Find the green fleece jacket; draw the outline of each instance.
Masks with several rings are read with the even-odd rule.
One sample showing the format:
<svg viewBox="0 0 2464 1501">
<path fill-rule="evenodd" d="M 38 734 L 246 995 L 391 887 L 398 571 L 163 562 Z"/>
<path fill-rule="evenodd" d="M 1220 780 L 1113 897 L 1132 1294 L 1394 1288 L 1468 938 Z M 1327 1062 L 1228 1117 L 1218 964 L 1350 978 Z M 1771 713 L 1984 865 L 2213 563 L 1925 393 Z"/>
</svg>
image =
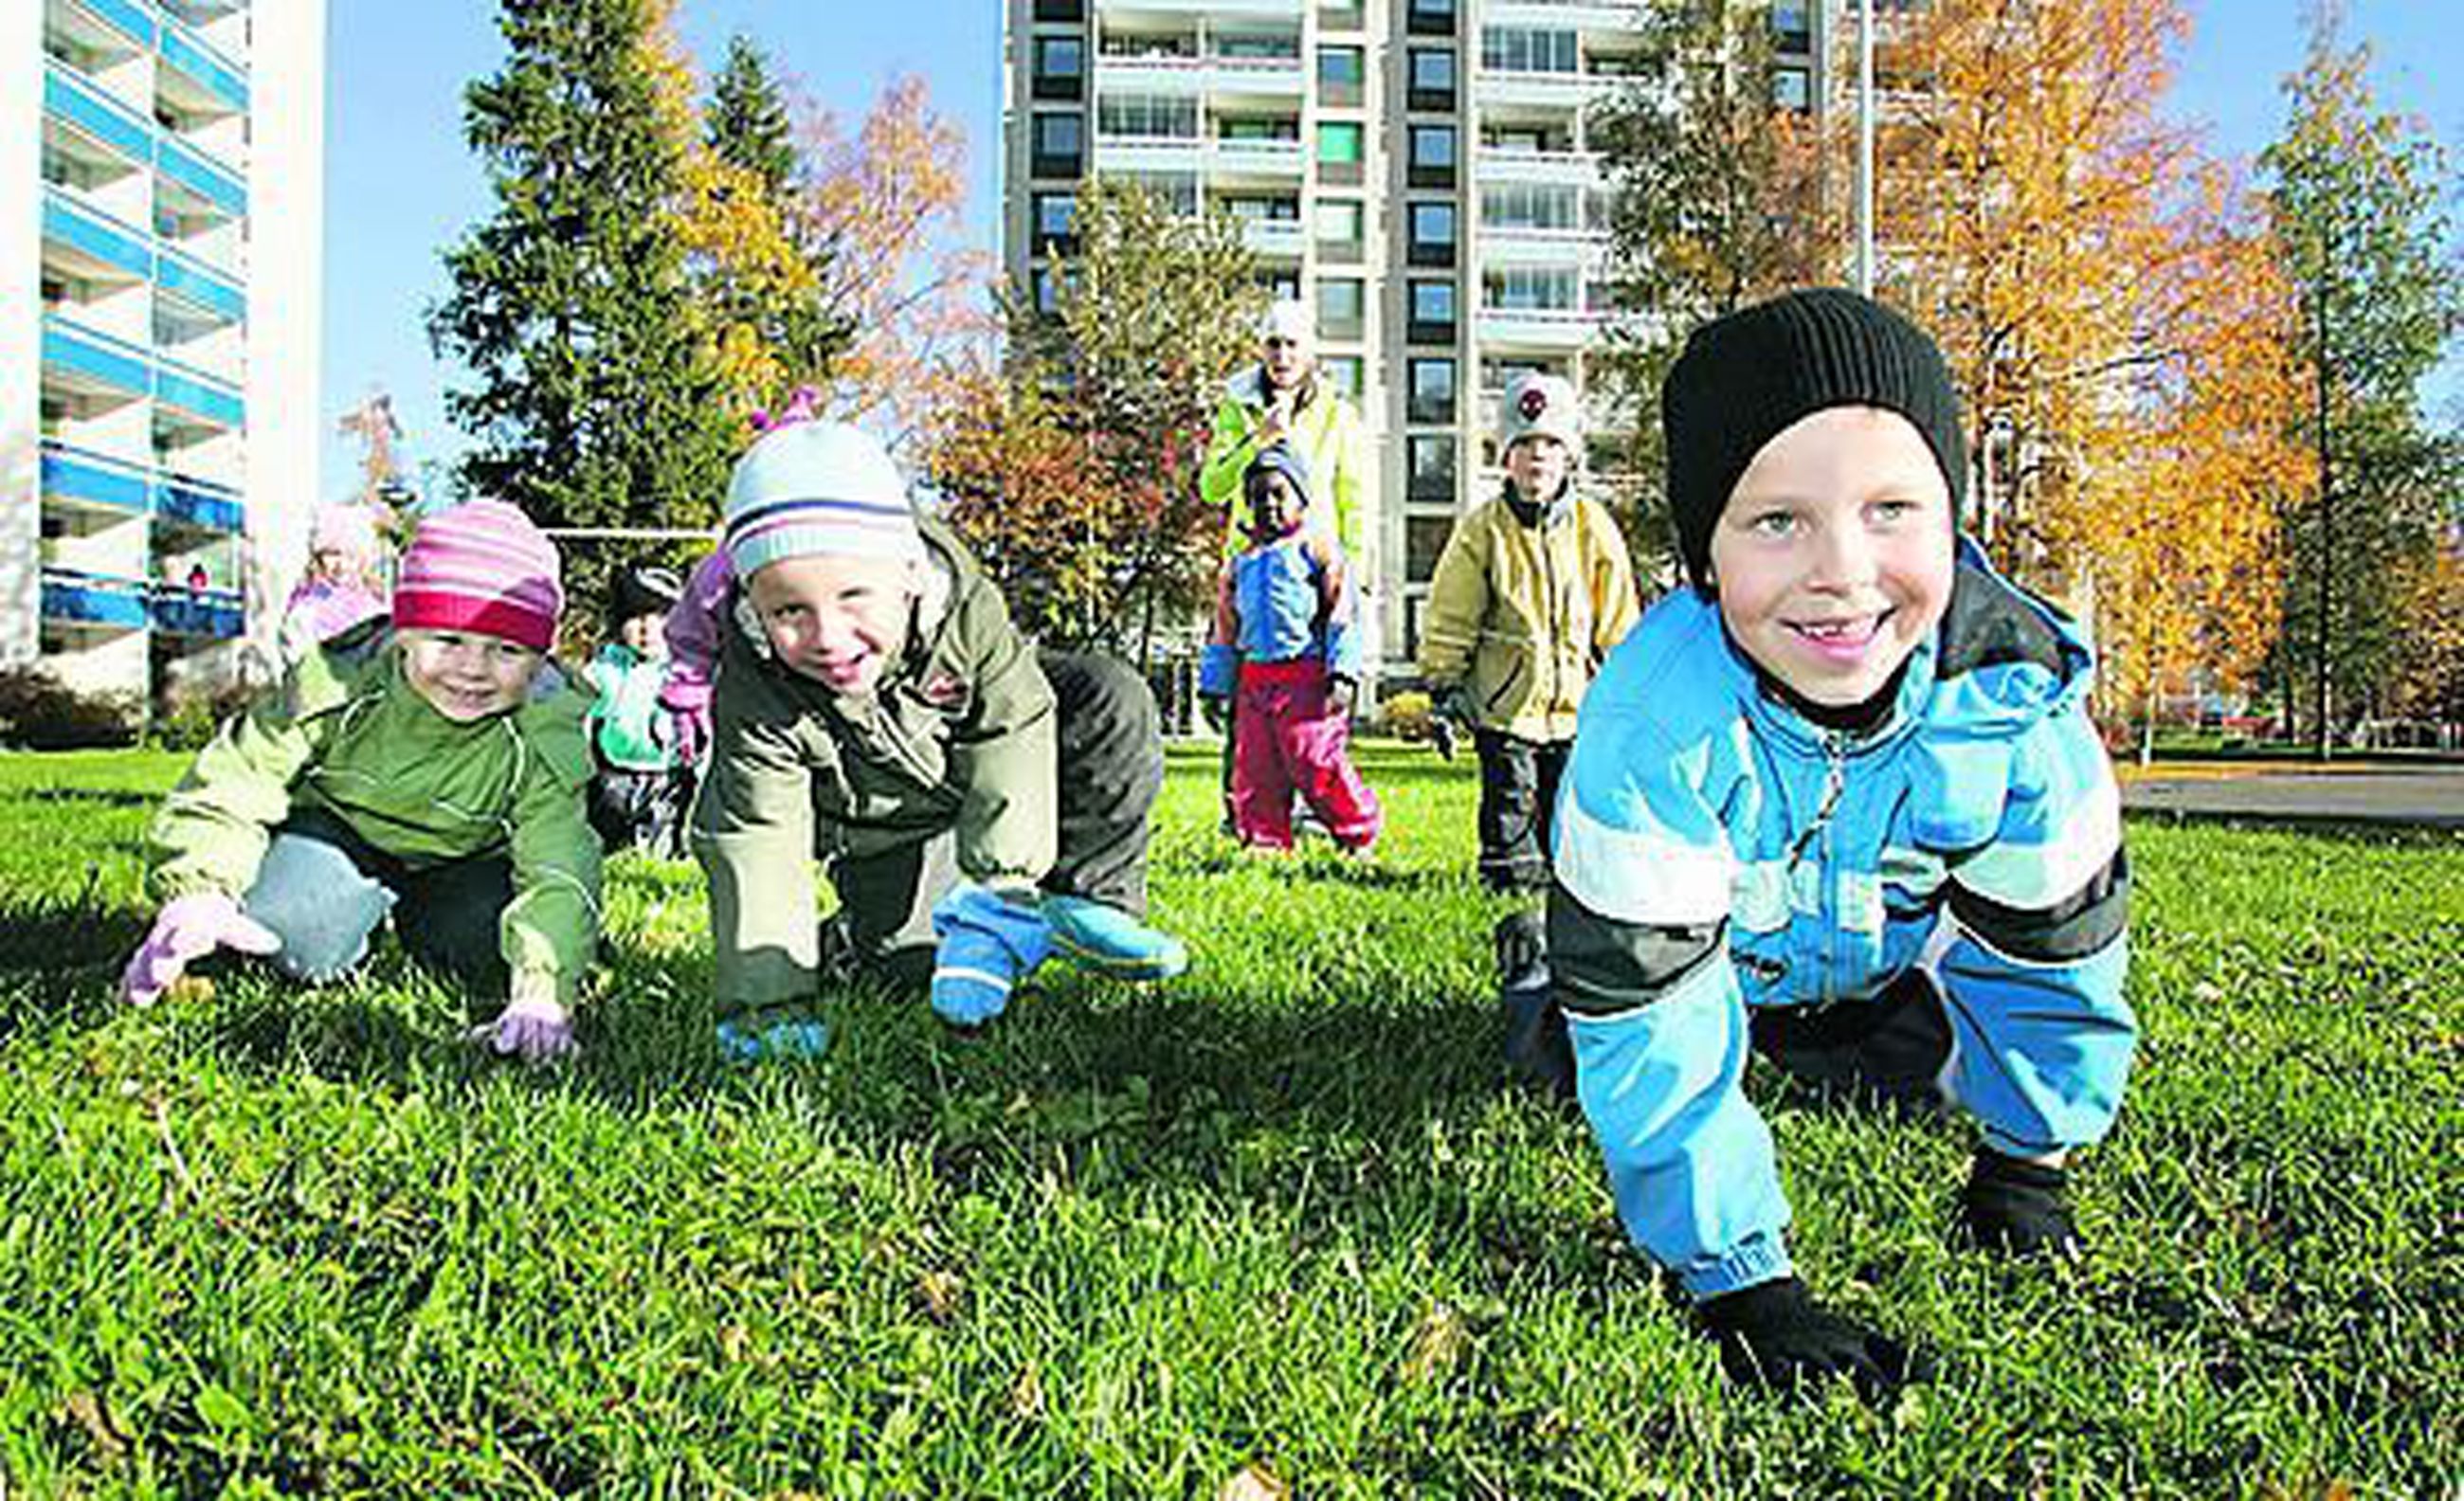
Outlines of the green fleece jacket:
<svg viewBox="0 0 2464 1501">
<path fill-rule="evenodd" d="M 693 815 L 693 843 L 710 876 L 716 1002 L 722 1014 L 809 999 L 818 981 L 817 928 L 808 861 L 841 852 L 860 859 L 955 829 L 957 865 L 966 875 L 990 887 L 1032 887 L 1050 870 L 1058 849 L 1057 748 L 1053 695 L 1029 642 L 1013 627 L 1000 592 L 944 524 L 921 521 L 929 561 L 904 651 L 870 695 L 843 695 L 779 664 L 733 600 L 726 615 L 714 704 L 714 757 Z"/>
<path fill-rule="evenodd" d="M 601 850 L 584 815 L 583 790 L 592 769 L 583 726 L 589 699 L 568 686 L 553 664 L 543 667 L 528 701 L 509 713 L 464 724 L 448 719 L 409 687 L 391 640 L 381 637 L 351 650 L 328 646 L 295 664 L 281 684 L 224 725 L 171 793 L 152 826 L 151 893 L 160 900 L 204 890 L 242 896 L 253 883 L 275 828 L 298 806 L 329 811 L 375 847 L 415 868 L 502 851 L 510 853 L 516 894 L 501 921 L 502 954 L 511 969 L 550 976 L 567 1003 L 594 955 L 599 920 Z"/>
</svg>

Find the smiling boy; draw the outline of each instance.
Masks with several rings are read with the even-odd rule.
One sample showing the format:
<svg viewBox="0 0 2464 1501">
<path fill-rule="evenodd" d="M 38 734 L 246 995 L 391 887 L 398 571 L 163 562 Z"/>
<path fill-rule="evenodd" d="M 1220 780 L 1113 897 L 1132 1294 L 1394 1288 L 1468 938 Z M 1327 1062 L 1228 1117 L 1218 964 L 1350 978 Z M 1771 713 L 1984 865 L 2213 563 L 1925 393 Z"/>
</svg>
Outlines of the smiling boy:
<svg viewBox="0 0 2464 1501">
<path fill-rule="evenodd" d="M 1794 292 L 1697 330 L 1662 388 L 1670 504 L 1691 589 L 1661 602 L 1612 656 L 1582 710 L 1555 855 L 1549 940 L 1556 998 L 1570 1018 L 1582 1102 L 1629 1237 L 1690 1292 L 1732 1379 L 1779 1384 L 1840 1374 L 1873 1395 L 1922 1374 L 1903 1345 L 1815 1301 L 1793 1269 L 1772 1135 L 1741 1087 L 1752 1052 L 1819 1088 L 1960 1106 L 1982 1129 L 1961 1211 L 1970 1240 L 2001 1253 L 2067 1252 L 2078 1244 L 2067 1203 L 2067 1154 L 2104 1136 L 2119 1109 L 2137 1032 L 2123 992 L 2126 876 L 2115 785 L 2086 708 L 2090 651 L 2075 624 L 1996 576 L 1954 524 L 1967 473 L 1953 386 L 1933 342 L 1895 313 L 1850 292 Z"/>
</svg>

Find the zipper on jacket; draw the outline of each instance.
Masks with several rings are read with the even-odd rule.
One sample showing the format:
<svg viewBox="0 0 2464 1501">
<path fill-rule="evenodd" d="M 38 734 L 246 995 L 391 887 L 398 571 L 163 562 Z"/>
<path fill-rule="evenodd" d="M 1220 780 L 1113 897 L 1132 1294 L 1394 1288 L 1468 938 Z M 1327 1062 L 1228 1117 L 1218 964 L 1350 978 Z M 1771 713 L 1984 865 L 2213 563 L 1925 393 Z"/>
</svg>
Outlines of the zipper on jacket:
<svg viewBox="0 0 2464 1501">
<path fill-rule="evenodd" d="M 1817 873 L 1829 870 L 1832 850 L 1831 827 L 1844 788 L 1848 738 L 1844 732 L 1827 729 L 1821 736 L 1825 763 L 1825 782 L 1822 796 L 1815 812 L 1792 848 L 1789 866 L 1791 883 L 1808 852 L 1819 841 Z M 1821 982 L 1814 1009 L 1828 1008 L 1837 999 L 1834 984 L 1837 963 L 1836 923 L 1824 922 L 1821 939 Z M 1817 917 L 1823 916 L 1824 894 L 1817 892 Z"/>
</svg>

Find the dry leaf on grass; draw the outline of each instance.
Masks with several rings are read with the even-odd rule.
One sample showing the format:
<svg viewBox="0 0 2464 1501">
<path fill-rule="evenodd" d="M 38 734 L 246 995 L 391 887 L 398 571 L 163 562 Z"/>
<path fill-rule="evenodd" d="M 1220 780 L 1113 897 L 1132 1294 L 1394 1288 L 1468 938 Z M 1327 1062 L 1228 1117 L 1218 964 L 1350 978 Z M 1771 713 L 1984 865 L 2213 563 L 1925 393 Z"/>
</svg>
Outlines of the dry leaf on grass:
<svg viewBox="0 0 2464 1501">
<path fill-rule="evenodd" d="M 1288 1485 L 1260 1465 L 1253 1463 L 1226 1479 L 1217 1493 L 1217 1501 L 1290 1501 L 1291 1491 Z"/>
</svg>

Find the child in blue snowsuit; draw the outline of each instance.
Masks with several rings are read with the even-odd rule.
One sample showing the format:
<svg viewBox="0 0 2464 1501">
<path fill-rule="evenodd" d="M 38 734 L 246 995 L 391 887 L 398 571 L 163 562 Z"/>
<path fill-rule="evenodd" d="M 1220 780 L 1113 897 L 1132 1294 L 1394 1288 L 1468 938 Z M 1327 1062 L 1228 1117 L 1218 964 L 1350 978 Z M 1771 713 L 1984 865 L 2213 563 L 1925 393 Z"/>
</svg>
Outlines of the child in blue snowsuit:
<svg viewBox="0 0 2464 1501">
<path fill-rule="evenodd" d="M 1924 1373 L 1903 1346 L 1815 1301 L 1793 1269 L 1772 1136 L 1741 1085 L 1753 1052 L 1820 1087 L 1957 1104 L 1981 1129 L 1961 1208 L 1971 1240 L 2009 1254 L 2073 1249 L 2065 1160 L 2112 1128 L 2134 1051 L 2136 1026 L 2124 999 L 2126 872 L 2115 782 L 2087 711 L 2090 648 L 2073 622 L 1998 577 L 1954 525 L 1966 470 L 1955 395 L 1938 349 L 1923 332 L 1866 298 L 1825 289 L 1789 294 L 1697 329 L 1662 388 L 1670 503 L 1691 588 L 1661 601 L 1611 655 L 1583 707 L 1560 813 L 1548 929 L 1552 992 L 1569 1018 L 1579 1091 L 1627 1234 L 1692 1295 L 1733 1380 L 1777 1384 L 1844 1374 L 1871 1396 Z"/>
</svg>

